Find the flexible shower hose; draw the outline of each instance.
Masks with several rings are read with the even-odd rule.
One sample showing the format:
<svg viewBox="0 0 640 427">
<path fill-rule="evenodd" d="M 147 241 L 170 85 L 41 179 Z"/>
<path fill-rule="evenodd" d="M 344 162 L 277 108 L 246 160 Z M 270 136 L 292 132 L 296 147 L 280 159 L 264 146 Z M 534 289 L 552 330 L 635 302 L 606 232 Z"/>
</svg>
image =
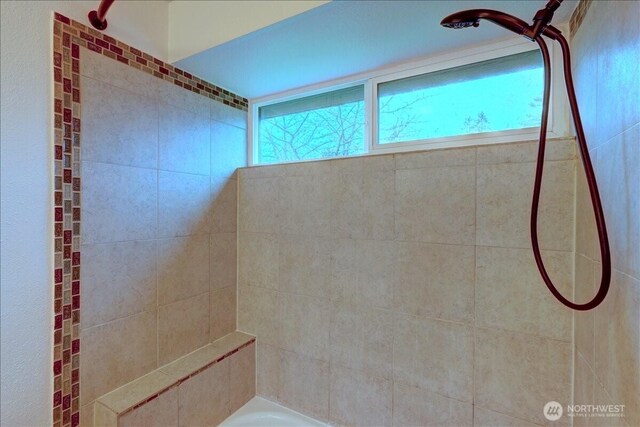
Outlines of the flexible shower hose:
<svg viewBox="0 0 640 427">
<path fill-rule="evenodd" d="M 554 39 L 558 40 L 562 50 L 565 84 L 577 137 L 577 141 L 588 185 L 598 233 L 602 264 L 602 270 L 600 286 L 595 296 L 589 301 L 585 303 L 577 303 L 569 300 L 561 294 L 553 283 L 546 270 L 539 246 L 537 225 L 540 194 L 543 174 L 550 91 L 551 66 L 548 48 L 541 35 L 534 39 L 538 44 L 542 54 L 544 65 L 544 88 L 543 107 L 533 193 L 531 216 L 531 235 L 532 247 L 537 266 L 546 285 L 553 295 L 564 305 L 574 310 L 585 311 L 595 308 L 602 302 L 608 293 L 611 275 L 611 267 L 610 252 L 604 216 L 596 180 L 586 142 L 575 94 L 571 72 L 570 51 L 567 40 L 559 33 Z"/>
</svg>

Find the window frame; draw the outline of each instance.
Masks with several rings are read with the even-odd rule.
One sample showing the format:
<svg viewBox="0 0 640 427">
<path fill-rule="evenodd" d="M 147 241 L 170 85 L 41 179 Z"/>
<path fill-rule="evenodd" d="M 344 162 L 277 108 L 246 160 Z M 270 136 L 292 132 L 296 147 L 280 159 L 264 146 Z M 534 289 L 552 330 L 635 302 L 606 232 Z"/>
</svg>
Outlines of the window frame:
<svg viewBox="0 0 640 427">
<path fill-rule="evenodd" d="M 539 127 L 535 127 L 434 138 L 384 144 L 378 144 L 378 107 L 377 90 L 379 84 L 400 79 L 476 63 L 538 49 L 537 44 L 518 37 L 428 57 L 423 59 L 331 81 L 304 87 L 250 100 L 248 112 L 248 166 L 254 166 L 317 161 L 347 157 L 354 157 L 444 148 L 487 145 L 535 140 L 539 138 Z M 268 105 L 359 85 L 364 85 L 365 123 L 364 133 L 366 152 L 356 155 L 260 164 L 256 162 L 258 153 L 259 129 L 259 108 Z M 564 78 L 561 67 L 552 66 L 561 62 L 559 49 L 551 44 L 550 51 L 552 65 L 551 88 L 547 137 L 552 138 L 568 136 L 570 132 L 568 125 L 569 119 L 568 105 L 564 96 Z"/>
</svg>

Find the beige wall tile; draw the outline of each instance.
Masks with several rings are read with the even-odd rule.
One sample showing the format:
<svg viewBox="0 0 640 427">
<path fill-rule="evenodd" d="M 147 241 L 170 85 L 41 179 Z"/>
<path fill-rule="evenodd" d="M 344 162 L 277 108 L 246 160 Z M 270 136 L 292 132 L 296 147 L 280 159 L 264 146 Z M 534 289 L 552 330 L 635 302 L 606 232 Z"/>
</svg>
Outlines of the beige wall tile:
<svg viewBox="0 0 640 427">
<path fill-rule="evenodd" d="M 256 345 L 252 344 L 238 352 L 229 358 L 230 370 L 230 413 L 234 412 L 256 395 Z"/>
<path fill-rule="evenodd" d="M 321 420 L 327 420 L 329 413 L 329 364 L 318 360 L 287 351 L 280 350 L 280 384 L 278 394 L 278 400 L 288 407 Z"/>
<path fill-rule="evenodd" d="M 285 293 L 280 293 L 278 304 L 278 314 L 280 322 L 280 348 L 302 354 L 317 359 L 328 362 L 330 358 L 329 343 L 330 315 L 331 306 L 328 300 L 308 296 Z"/>
<path fill-rule="evenodd" d="M 388 379 L 392 379 L 393 347 L 393 312 L 374 308 L 366 305 L 359 307 L 339 306 L 334 304 L 331 308 L 330 351 L 332 367 L 335 363 L 354 370 L 359 370 L 371 376 Z"/>
<path fill-rule="evenodd" d="M 228 357 L 230 352 L 250 342 L 254 337 L 237 331 L 228 334 L 223 337 L 196 350 L 166 365 L 160 366 L 159 371 L 164 374 L 174 382 L 181 380 L 226 355 Z"/>
<path fill-rule="evenodd" d="M 595 331 L 595 314 L 593 310 L 588 311 L 574 311 L 573 315 L 574 319 L 574 343 L 577 351 L 581 353 L 589 365 L 595 366 L 594 351 Z M 584 303 L 592 299 L 596 295 L 595 284 L 595 272 L 596 267 L 595 262 L 580 254 L 576 254 L 574 271 L 575 283 L 574 288 L 575 302 Z M 600 271 L 598 267 L 598 276 Z"/>
<path fill-rule="evenodd" d="M 393 170 L 377 172 L 367 171 L 360 173 L 347 172 L 333 175 L 331 181 L 331 226 L 333 236 L 348 238 L 389 239 L 394 237 L 394 205 L 395 175 Z"/>
<path fill-rule="evenodd" d="M 576 182 L 575 221 L 575 250 L 577 254 L 581 254 L 591 259 L 600 259 L 600 258 L 595 218 L 583 167 L 581 162 L 577 162 Z M 594 165 L 597 159 L 597 150 L 591 153 Z"/>
<path fill-rule="evenodd" d="M 604 142 L 626 130 L 640 121 L 640 105 L 637 101 L 640 97 L 640 65 L 637 59 L 640 48 L 640 38 L 638 34 L 638 23 L 637 18 L 640 14 L 640 3 L 621 1 L 609 6 L 596 4 L 594 9 L 588 12 L 598 14 L 597 23 L 599 30 L 593 42 L 598 44 L 597 103 L 598 140 Z M 616 93 L 624 93 L 624 96 L 610 96 Z"/>
<path fill-rule="evenodd" d="M 629 408 L 624 408 L 624 417 L 591 417 L 587 419 L 587 423 L 589 426 L 600 427 L 632 427 L 638 425 L 628 418 L 629 414 Z M 614 400 L 609 394 L 607 390 L 598 382 L 596 377 L 596 382 L 594 388 L 594 401 L 601 405 L 620 405 L 619 401 Z"/>
<path fill-rule="evenodd" d="M 211 176 L 216 177 L 229 178 L 235 175 L 236 168 L 247 166 L 247 147 L 246 149 L 247 134 L 246 130 L 215 121 L 211 121 Z"/>
<path fill-rule="evenodd" d="M 80 407 L 80 418 L 79 425 L 82 427 L 94 427 L 94 402 L 90 403 Z"/>
<path fill-rule="evenodd" d="M 158 397 L 131 411 L 126 413 L 118 418 L 118 427 L 148 426 L 151 427 L 163 425 L 170 426 L 178 426 L 178 387 L 174 387 L 158 396 Z"/>
<path fill-rule="evenodd" d="M 217 289 L 212 289 L 210 295 L 210 341 L 213 341 L 223 336 L 236 330 L 236 287 L 232 286 L 227 288 Z"/>
<path fill-rule="evenodd" d="M 93 425 L 96 427 L 113 427 L 117 426 L 117 414 L 108 408 L 103 405 L 96 403 L 94 407 L 94 416 Z"/>
<path fill-rule="evenodd" d="M 529 333 L 567 341 L 571 341 L 572 331 L 572 312 L 556 301 L 542 280 L 530 250 L 526 249 L 493 248 L 477 246 L 476 273 L 476 325 Z M 559 291 L 572 300 L 572 285 L 573 257 L 570 252 L 544 251 L 543 256 L 547 270 Z"/>
<path fill-rule="evenodd" d="M 240 240 L 238 264 L 238 276 L 239 284 L 243 285 L 256 286 L 277 290 L 279 286 L 279 239 L 277 235 L 253 233 L 241 233 Z"/>
<path fill-rule="evenodd" d="M 325 175 L 311 175 L 299 176 L 282 177 L 280 197 L 282 215 L 281 222 L 286 225 L 285 232 L 298 235 L 324 237 L 329 236 L 330 230 L 331 208 L 331 194 L 330 177 Z"/>
<path fill-rule="evenodd" d="M 457 166 L 474 165 L 476 161 L 476 147 L 461 148 L 441 149 L 423 151 L 419 151 L 408 153 L 400 153 L 395 155 L 395 163 L 396 169 L 405 169 L 428 168 L 448 166 Z"/>
<path fill-rule="evenodd" d="M 240 286 L 238 290 L 238 329 L 259 337 L 261 343 L 278 345 L 280 341 L 280 323 L 278 303 L 278 293 L 272 290 L 258 287 L 248 286 Z"/>
<path fill-rule="evenodd" d="M 157 95 L 160 102 L 192 112 L 208 118 L 210 113 L 210 102 L 209 98 L 184 89 L 179 87 L 174 84 L 164 81 L 160 81 L 157 88 Z"/>
<path fill-rule="evenodd" d="M 640 122 L 632 128 L 617 136 L 599 148 L 597 156 L 598 167 L 597 171 L 604 212 L 607 223 L 610 242 L 612 263 L 614 267 L 635 277 L 640 279 L 640 126 Z M 595 250 L 599 252 L 598 246 Z"/>
<path fill-rule="evenodd" d="M 474 308 L 474 281 L 475 277 L 474 264 L 475 251 L 473 246 L 444 245 L 417 243 L 398 243 L 397 261 L 394 269 L 395 273 L 393 299 L 393 306 L 395 311 L 417 315 L 469 323 L 473 320 Z"/>
<path fill-rule="evenodd" d="M 236 285 L 237 270 L 236 266 L 237 258 L 237 238 L 235 233 L 211 233 L 210 238 L 210 281 L 212 290 L 230 287 Z"/>
<path fill-rule="evenodd" d="M 392 426 L 392 407 L 393 389 L 391 381 L 332 364 L 330 370 L 330 387 L 329 422 L 338 425 L 361 426 Z"/>
<path fill-rule="evenodd" d="M 332 248 L 331 241 L 324 239 L 319 239 L 297 236 L 287 236 L 281 235 L 279 242 L 279 290 L 282 291 L 298 293 L 323 298 L 330 298 L 330 284 Z"/>
<path fill-rule="evenodd" d="M 160 83 L 159 79 L 146 73 L 135 70 L 128 66 L 113 60 L 103 55 L 95 53 L 85 48 L 81 47 L 81 51 L 80 72 L 82 76 L 88 77 L 140 95 L 144 95 L 155 99 L 157 94 L 157 89 Z M 85 94 L 82 99 L 83 104 L 88 100 Z M 83 138 L 84 136 L 84 127 L 83 125 Z"/>
<path fill-rule="evenodd" d="M 217 425 L 230 415 L 229 407 L 230 387 L 230 359 L 226 359 L 211 366 L 204 371 L 179 384 L 179 426 L 212 426 Z"/>
<path fill-rule="evenodd" d="M 331 297 L 333 304 L 352 307 L 365 306 L 390 309 L 392 305 L 395 262 L 397 254 L 397 243 L 393 241 L 338 239 L 332 241 L 331 260 Z"/>
<path fill-rule="evenodd" d="M 371 173 L 375 174 L 380 172 L 393 171 L 395 168 L 395 154 L 385 155 L 365 156 L 346 158 L 335 158 L 328 161 L 330 167 L 329 171 L 323 171 L 323 173 L 329 173 L 333 175 L 346 173 L 347 174 L 367 174 Z"/>
<path fill-rule="evenodd" d="M 483 427 L 534 427 L 543 424 L 537 424 L 518 418 L 513 417 L 497 412 L 482 408 L 478 406 L 474 406 L 473 423 L 474 426 Z"/>
<path fill-rule="evenodd" d="M 572 53 L 573 75 L 576 95 L 587 143 L 591 150 L 602 142 L 597 140 L 598 135 L 597 112 L 597 90 L 598 62 L 598 49 L 594 45 L 594 40 L 598 40 L 599 36 L 596 32 L 595 18 L 593 13 L 587 13 L 579 30 L 573 37 L 571 41 Z"/>
<path fill-rule="evenodd" d="M 159 141 L 158 168 L 162 170 L 205 175 L 210 175 L 210 125 L 208 117 L 202 116 L 183 109 L 161 103 L 159 107 L 159 124 L 158 135 Z"/>
<path fill-rule="evenodd" d="M 473 418 L 474 410 L 472 404 L 460 402 L 420 388 L 407 385 L 396 381 L 394 385 L 393 408 L 393 426 L 435 426 L 460 427 L 473 425 Z"/>
<path fill-rule="evenodd" d="M 81 405 L 91 402 L 100 396 L 147 373 L 157 367 L 156 356 L 157 341 L 156 334 L 156 312 L 145 312 L 81 331 L 82 353 L 82 368 L 80 372 L 82 388 Z"/>
<path fill-rule="evenodd" d="M 490 164 L 513 163 L 536 162 L 539 145 L 537 141 L 531 141 L 514 143 L 486 145 L 477 147 L 477 164 Z M 569 160 L 574 158 L 576 154 L 576 146 L 574 138 L 561 138 L 557 139 L 549 139 L 545 148 L 545 161 L 558 160 Z"/>
<path fill-rule="evenodd" d="M 209 235 L 195 235 L 192 236 L 158 240 L 158 305 L 161 306 L 201 294 L 209 290 Z"/>
<path fill-rule="evenodd" d="M 282 164 L 277 164 L 273 165 L 259 165 L 248 167 L 238 168 L 238 178 L 243 180 L 246 179 L 267 178 L 272 177 L 279 177 L 284 176 L 284 173 L 286 165 Z"/>
<path fill-rule="evenodd" d="M 256 370 L 256 391 L 258 395 L 270 400 L 277 400 L 279 387 L 280 373 L 280 358 L 279 351 L 277 347 L 259 342 L 256 349 L 256 357 L 257 361 Z"/>
<path fill-rule="evenodd" d="M 209 226 L 210 188 L 209 177 L 197 175 L 159 171 L 158 176 L 158 224 L 160 237 L 174 237 L 209 233 Z"/>
<path fill-rule="evenodd" d="M 216 232 L 235 233 L 237 229 L 237 180 L 231 179 L 212 177 L 211 182 L 211 202 L 212 200 L 210 224 L 212 232 Z"/>
<path fill-rule="evenodd" d="M 160 365 L 165 364 L 206 344 L 209 340 L 209 292 L 202 294 L 164 306 L 160 306 L 158 310 L 158 360 Z"/>
<path fill-rule="evenodd" d="M 577 92 L 589 145 L 596 172 L 608 230 L 612 262 L 614 269 L 609 293 L 603 304 L 592 312 L 590 319 L 595 318 L 595 325 L 590 342 L 584 322 L 576 322 L 576 344 L 585 347 L 595 346 L 594 354 L 588 352 L 576 362 L 576 390 L 581 384 L 588 384 L 589 366 L 594 367 L 593 400 L 598 404 L 626 404 L 625 418 L 592 418 L 580 420 L 582 425 L 640 425 L 639 377 L 628 373 L 638 371 L 640 362 L 640 315 L 638 311 L 638 295 L 640 271 L 640 254 L 637 242 L 640 238 L 639 201 L 640 129 L 640 108 L 636 100 L 639 96 L 640 76 L 638 61 L 634 60 L 640 52 L 640 40 L 636 18 L 640 12 L 640 5 L 635 2 L 612 1 L 592 3 L 572 43 L 577 60 L 574 67 Z M 593 224 L 591 202 L 583 180 L 578 182 L 576 209 L 576 252 L 599 261 L 601 257 Z M 594 289 L 600 283 L 601 264 L 594 262 Z M 624 96 L 610 96 L 621 92 Z M 576 275 L 585 273 L 577 270 Z"/>
<path fill-rule="evenodd" d="M 353 239 L 336 239 L 331 242 L 330 271 L 330 293 L 332 304 L 340 306 L 347 306 L 356 307 L 363 302 L 364 298 L 361 289 L 359 278 L 361 271 L 361 263 L 364 257 L 360 254 L 365 242 Z M 391 274 L 389 297 L 391 297 L 393 278 Z M 368 293 L 375 298 L 373 291 Z"/>
<path fill-rule="evenodd" d="M 463 401 L 472 401 L 473 395 L 473 331 L 471 327 L 456 323 L 416 317 L 402 314 L 396 314 L 394 322 L 394 381 L 399 381 L 409 385 L 415 386 Z"/>
<path fill-rule="evenodd" d="M 631 426 L 640 424 L 640 356 L 640 281 L 614 270 L 609 294 L 601 306 L 595 309 L 595 372 L 606 390 L 616 404 L 625 404 L 625 421 Z"/>
<path fill-rule="evenodd" d="M 421 169 L 399 170 L 396 173 L 396 212 L 395 216 L 397 236 L 400 240 L 420 241 L 432 243 L 467 244 L 475 244 L 475 167 L 464 166 Z"/>
<path fill-rule="evenodd" d="M 594 397 L 595 375 L 591 367 L 583 356 L 579 351 L 574 351 L 574 387 L 573 404 L 580 405 L 598 404 L 601 402 L 595 402 Z M 589 424 L 588 420 L 577 416 L 574 420 L 574 425 L 587 425 Z"/>
<path fill-rule="evenodd" d="M 357 292 L 353 296 L 353 300 L 365 306 L 370 306 L 388 309 L 392 307 L 393 300 L 394 268 L 396 261 L 397 244 L 392 241 L 383 241 L 365 240 L 359 242 L 359 246 L 357 250 L 358 261 L 357 280 Z M 348 289 L 352 288 L 343 282 L 343 288 Z"/>
<path fill-rule="evenodd" d="M 247 128 L 247 112 L 226 105 L 218 101 L 210 100 L 210 118 L 213 120 L 245 129 Z"/>
<path fill-rule="evenodd" d="M 124 90 L 99 81 L 81 77 L 82 101 L 82 160 L 141 167 L 152 168 L 157 167 L 158 151 L 158 108 L 153 99 Z"/>
<path fill-rule="evenodd" d="M 332 160 L 320 160 L 322 161 L 310 162 L 302 162 L 283 164 L 283 176 L 287 177 L 316 176 L 326 176 L 331 173 L 332 165 Z"/>
<path fill-rule="evenodd" d="M 261 178 L 257 179 L 244 179 L 240 181 L 239 198 L 239 232 L 251 232 L 274 233 L 279 232 L 283 218 L 280 205 L 280 178 Z"/>
<path fill-rule="evenodd" d="M 156 237 L 157 231 L 157 204 L 158 200 L 157 183 L 157 173 L 153 170 L 84 161 L 82 165 L 82 199 L 83 207 L 82 244 L 111 242 L 118 241 L 151 239 Z"/>
<path fill-rule="evenodd" d="M 81 284 L 82 282 L 81 307 L 83 308 L 82 325 L 84 329 L 111 321 L 144 311 L 154 311 L 156 306 L 156 241 L 132 241 L 125 242 L 85 245 L 81 247 L 82 255 Z"/>
<path fill-rule="evenodd" d="M 523 334 L 481 328 L 477 328 L 475 335 L 474 376 L 475 396 L 474 401 L 476 405 L 535 423 L 543 424 L 545 420 L 542 409 L 545 403 L 552 400 L 565 404 L 570 401 L 572 352 L 570 343 Z M 555 424 L 564 425 L 570 423 L 569 418 L 562 418 Z"/>
<path fill-rule="evenodd" d="M 506 163 L 493 165 L 479 165 L 477 172 L 477 245 L 522 248 L 531 247 L 530 236 L 530 222 L 531 198 L 535 167 L 534 163 Z M 540 247 L 545 249 L 573 251 L 573 235 L 575 162 L 571 161 L 546 162 L 539 211 L 538 226 Z"/>
<path fill-rule="evenodd" d="M 224 351 L 224 354 L 231 350 L 238 348 L 252 340 L 256 338 L 254 335 L 249 334 L 239 331 L 235 331 L 213 342 L 212 345 L 221 351 Z"/>
<path fill-rule="evenodd" d="M 169 376 L 159 370 L 155 370 L 150 373 L 140 377 L 109 393 L 100 397 L 97 402 L 119 414 L 123 413 L 148 399 L 159 392 L 167 389 L 175 384 L 176 378 Z"/>
</svg>

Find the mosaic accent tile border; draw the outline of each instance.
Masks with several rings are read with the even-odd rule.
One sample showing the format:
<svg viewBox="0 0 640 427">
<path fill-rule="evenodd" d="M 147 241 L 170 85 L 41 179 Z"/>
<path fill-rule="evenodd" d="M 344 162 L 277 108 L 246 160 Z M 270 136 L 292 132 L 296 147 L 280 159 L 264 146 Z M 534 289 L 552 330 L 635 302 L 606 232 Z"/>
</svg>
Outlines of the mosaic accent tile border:
<svg viewBox="0 0 640 427">
<path fill-rule="evenodd" d="M 592 0 L 580 0 L 576 8 L 572 14 L 569 21 L 570 31 L 570 37 L 572 38 L 575 34 L 579 28 L 590 6 L 591 6 Z"/>
<path fill-rule="evenodd" d="M 243 111 L 247 111 L 248 105 L 248 100 L 227 90 L 214 85 L 178 68 L 96 30 L 60 14 L 56 13 L 54 19 L 64 25 L 64 31 L 70 35 L 76 44 L 164 80 L 183 88 Z"/>
<path fill-rule="evenodd" d="M 59 22 L 55 22 L 53 34 L 54 108 L 54 325 L 53 372 L 54 378 L 53 415 L 54 425 L 76 426 L 79 422 L 80 313 L 80 123 L 80 107 L 79 46 L 72 38 L 72 34 Z"/>
<path fill-rule="evenodd" d="M 53 281 L 54 295 L 53 307 L 54 313 L 53 375 L 54 385 L 52 400 L 54 426 L 79 426 L 80 397 L 80 280 L 81 256 L 80 252 L 81 192 L 80 161 L 81 147 L 80 46 L 84 47 L 191 91 L 245 112 L 249 103 L 246 99 L 214 85 L 84 25 L 55 12 L 53 34 L 53 59 L 54 95 L 53 115 L 54 141 L 54 273 Z"/>
</svg>

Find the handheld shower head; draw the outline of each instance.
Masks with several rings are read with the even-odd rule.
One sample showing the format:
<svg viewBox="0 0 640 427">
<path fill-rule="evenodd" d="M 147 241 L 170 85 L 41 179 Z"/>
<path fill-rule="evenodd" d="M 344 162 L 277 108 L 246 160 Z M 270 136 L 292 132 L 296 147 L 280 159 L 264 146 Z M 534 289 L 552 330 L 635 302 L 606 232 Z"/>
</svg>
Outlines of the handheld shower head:
<svg viewBox="0 0 640 427">
<path fill-rule="evenodd" d="M 488 9 L 474 9 L 457 12 L 446 17 L 441 21 L 441 25 L 448 28 L 458 29 L 479 26 L 479 20 L 484 19 L 492 22 L 509 30 L 526 37 L 532 39 L 529 25 L 524 21 L 518 18 L 499 11 Z"/>
<path fill-rule="evenodd" d="M 585 311 L 597 307 L 605 298 L 609 290 L 611 274 L 611 259 L 605 220 L 596 180 L 582 126 L 571 73 L 570 52 L 569 45 L 560 30 L 550 25 L 554 13 L 564 0 L 549 0 L 545 8 L 538 10 L 533 19 L 533 24 L 529 25 L 520 19 L 502 12 L 486 9 L 466 10 L 449 15 L 440 22 L 442 26 L 455 29 L 477 27 L 481 18 L 487 20 L 538 43 L 543 59 L 545 74 L 542 115 L 540 129 L 539 145 L 534 184 L 530 224 L 532 248 L 535 260 L 545 285 L 558 301 L 571 309 Z M 560 293 L 547 272 L 540 250 L 538 235 L 538 216 L 547 130 L 550 92 L 551 64 L 549 51 L 542 35 L 559 42 L 562 50 L 565 82 L 577 140 L 588 185 L 598 233 L 602 263 L 602 268 L 600 286 L 595 296 L 587 303 L 577 303 L 570 300 Z"/>
</svg>

